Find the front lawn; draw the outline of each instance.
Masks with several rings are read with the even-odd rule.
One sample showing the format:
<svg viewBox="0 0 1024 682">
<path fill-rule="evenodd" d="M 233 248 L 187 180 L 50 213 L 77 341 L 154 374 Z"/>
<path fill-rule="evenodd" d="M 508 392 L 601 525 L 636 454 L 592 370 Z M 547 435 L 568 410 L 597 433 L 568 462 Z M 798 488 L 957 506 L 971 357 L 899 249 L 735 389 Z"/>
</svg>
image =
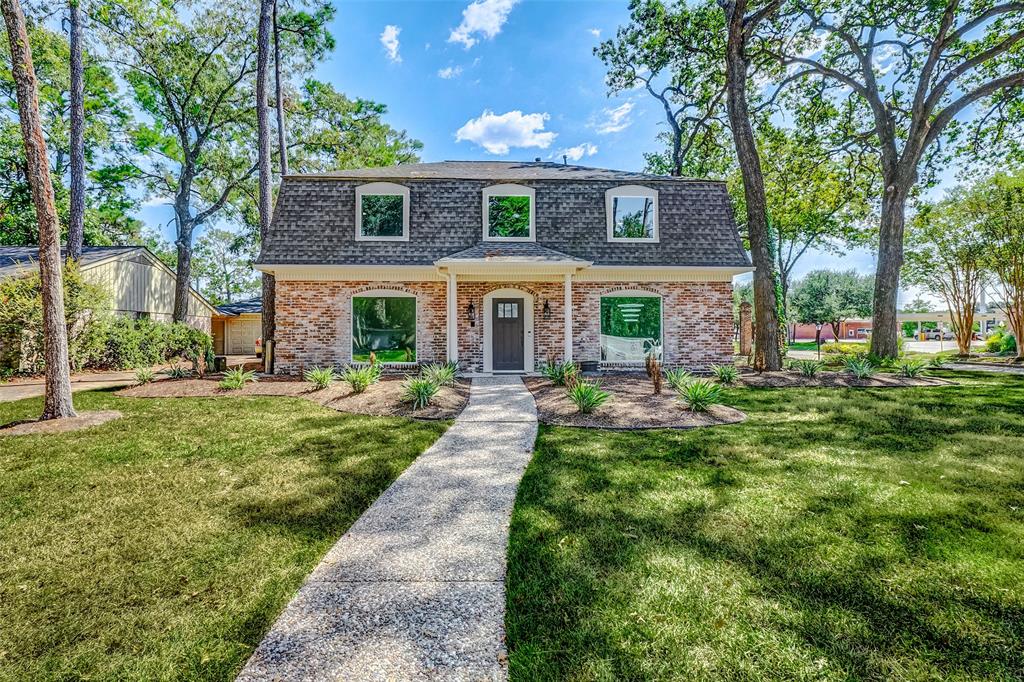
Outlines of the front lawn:
<svg viewBox="0 0 1024 682">
<path fill-rule="evenodd" d="M 891 389 L 729 389 L 727 401 L 750 416 L 743 424 L 685 431 L 615 432 L 542 426 L 535 455 L 519 490 L 511 528 L 507 622 L 513 679 L 1020 679 L 1024 674 L 1024 382 L 1021 377 L 947 373 L 963 386 Z"/>
<path fill-rule="evenodd" d="M 330 546 L 407 465 L 444 431 L 445 424 L 344 415 L 297 398 L 131 399 L 95 391 L 74 396 L 78 410 L 120 410 L 124 418 L 84 431 L 54 436 L 0 437 L 0 679 L 232 679 L 296 588 Z M 0 424 L 38 416 L 42 400 L 0 403 Z"/>
</svg>

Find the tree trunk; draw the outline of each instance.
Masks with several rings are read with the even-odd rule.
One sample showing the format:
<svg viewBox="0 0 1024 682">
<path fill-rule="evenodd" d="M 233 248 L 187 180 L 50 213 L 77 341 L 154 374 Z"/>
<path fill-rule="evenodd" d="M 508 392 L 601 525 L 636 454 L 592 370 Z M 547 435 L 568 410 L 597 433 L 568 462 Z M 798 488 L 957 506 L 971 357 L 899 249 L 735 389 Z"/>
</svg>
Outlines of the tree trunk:
<svg viewBox="0 0 1024 682">
<path fill-rule="evenodd" d="M 45 373 L 45 394 L 42 420 L 75 417 L 69 374 L 69 357 L 63 293 L 62 264 L 60 254 L 60 231 L 39 110 L 37 85 L 24 15 L 18 0 L 0 0 L 10 44 L 12 73 L 15 82 L 21 128 L 26 155 L 28 177 L 39 226 L 39 262 L 42 302 Z"/>
<path fill-rule="evenodd" d="M 282 178 L 288 174 L 288 161 L 286 135 L 286 127 L 280 57 L 280 32 L 278 26 L 277 12 L 278 8 L 275 0 L 273 10 L 273 39 L 274 61 L 277 134 L 278 139 L 280 172 Z"/>
<path fill-rule="evenodd" d="M 192 234 L 194 227 L 188 222 L 182 222 L 179 214 L 179 223 L 178 236 L 175 243 L 177 252 L 175 296 L 173 318 L 173 322 L 186 322 L 188 318 L 190 305 L 190 293 L 192 249 Z"/>
<path fill-rule="evenodd" d="M 272 179 L 270 131 L 267 89 L 268 69 L 271 53 L 271 34 L 275 29 L 275 0 L 261 0 L 261 10 L 258 31 L 258 47 L 256 81 L 256 96 L 258 140 L 259 186 L 258 204 L 260 227 L 260 238 L 263 243 L 268 237 L 272 215 Z M 274 308 L 274 281 L 272 275 L 264 273 L 262 277 L 262 336 L 264 349 L 273 341 L 275 329 Z M 279 117 L 282 112 L 278 109 Z"/>
<path fill-rule="evenodd" d="M 84 75 L 81 15 L 80 0 L 69 0 L 70 38 L 70 202 L 68 233 L 68 257 L 76 261 L 80 260 L 84 241 L 85 185 L 84 128 Z"/>
<path fill-rule="evenodd" d="M 743 180 L 746 205 L 748 235 L 755 270 L 753 280 L 755 316 L 753 368 L 758 371 L 773 371 L 781 369 L 780 330 L 774 272 L 774 259 L 769 238 L 765 191 L 759 156 L 750 120 L 746 89 L 748 70 L 745 48 L 744 16 L 747 0 L 738 0 L 725 5 L 728 34 L 726 53 L 726 93 L 728 116 Z"/>
<path fill-rule="evenodd" d="M 881 209 L 878 258 L 873 299 L 873 321 L 870 347 L 871 353 L 881 358 L 896 358 L 899 352 L 898 337 L 897 302 L 900 280 L 900 272 L 903 262 L 903 249 L 905 225 L 905 207 L 912 181 L 908 183 L 887 176 Z"/>
</svg>

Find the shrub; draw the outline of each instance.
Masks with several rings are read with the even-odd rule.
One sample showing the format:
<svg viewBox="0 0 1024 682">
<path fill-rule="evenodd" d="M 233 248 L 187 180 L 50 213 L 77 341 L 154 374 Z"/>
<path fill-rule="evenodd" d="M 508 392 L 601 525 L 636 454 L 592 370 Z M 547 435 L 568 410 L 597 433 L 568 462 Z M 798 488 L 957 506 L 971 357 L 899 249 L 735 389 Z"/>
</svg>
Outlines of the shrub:
<svg viewBox="0 0 1024 682">
<path fill-rule="evenodd" d="M 721 403 L 722 386 L 706 379 L 697 379 L 685 385 L 679 392 L 679 398 L 692 412 L 705 412 L 711 407 Z"/>
<path fill-rule="evenodd" d="M 568 396 L 572 402 L 576 405 L 578 412 L 582 414 L 588 414 L 603 405 L 611 396 L 611 394 L 601 389 L 599 381 L 590 381 L 582 380 L 575 383 L 572 387 L 568 389 Z"/>
<path fill-rule="evenodd" d="M 732 385 L 738 379 L 738 372 L 735 366 L 731 365 L 717 365 L 713 364 L 709 367 L 720 384 L 725 385 Z"/>
<path fill-rule="evenodd" d="M 846 362 L 846 368 L 855 378 L 863 380 L 869 378 L 874 375 L 876 370 L 874 365 L 870 361 L 866 359 L 851 359 Z"/>
<path fill-rule="evenodd" d="M 579 367 L 573 362 L 568 361 L 558 363 L 551 361 L 547 361 L 541 368 L 541 374 L 552 382 L 555 386 L 564 386 L 571 382 L 573 378 L 577 376 L 579 372 Z"/>
<path fill-rule="evenodd" d="M 906 360 L 896 365 L 900 375 L 909 378 L 915 378 L 924 375 L 926 370 L 926 362 L 919 360 Z"/>
<path fill-rule="evenodd" d="M 245 371 L 242 367 L 236 367 L 228 370 L 224 373 L 223 379 L 219 384 L 221 388 L 228 390 L 240 390 L 248 383 L 256 383 L 257 379 L 254 371 Z"/>
<path fill-rule="evenodd" d="M 137 385 L 142 385 L 150 383 L 155 379 L 155 373 L 150 367 L 141 367 L 135 370 L 135 377 Z"/>
<path fill-rule="evenodd" d="M 694 379 L 692 373 L 680 367 L 665 372 L 665 377 L 671 387 L 678 392 Z"/>
<path fill-rule="evenodd" d="M 804 376 L 809 377 L 815 377 L 823 368 L 825 363 L 811 359 L 804 359 L 792 363 L 791 367 Z"/>
<path fill-rule="evenodd" d="M 998 329 L 985 339 L 985 351 L 991 353 L 1000 353 L 1003 341 L 1006 335 L 1003 330 Z"/>
<path fill-rule="evenodd" d="M 363 392 L 371 385 L 376 383 L 379 379 L 381 370 L 378 364 L 374 363 L 373 364 L 361 366 L 347 366 L 341 375 L 341 380 L 349 385 L 353 393 L 358 394 Z"/>
<path fill-rule="evenodd" d="M 427 379 L 440 386 L 454 386 L 456 381 L 456 374 L 458 370 L 458 364 L 454 362 L 447 362 L 440 364 L 428 364 L 422 367 L 421 372 L 421 377 Z"/>
<path fill-rule="evenodd" d="M 321 368 L 315 367 L 304 371 L 304 380 L 312 384 L 315 390 L 321 390 L 325 389 L 335 380 L 336 376 L 334 369 L 330 367 Z"/>
<path fill-rule="evenodd" d="M 168 369 L 165 372 L 170 379 L 183 379 L 188 378 L 192 373 L 187 369 L 178 364 L 174 364 Z"/>
<path fill-rule="evenodd" d="M 402 400 L 412 404 L 413 410 L 420 409 L 430 404 L 432 400 L 439 390 L 439 386 L 429 379 L 422 377 L 411 377 L 404 382 L 402 386 Z"/>
<path fill-rule="evenodd" d="M 1015 354 L 1017 351 L 1017 346 L 1015 337 L 1011 334 L 1007 334 L 1002 339 L 999 352 L 1002 354 Z"/>
<path fill-rule="evenodd" d="M 928 363 L 930 367 L 935 369 L 939 369 L 946 365 L 950 357 L 947 355 L 938 354 L 931 358 Z"/>
</svg>

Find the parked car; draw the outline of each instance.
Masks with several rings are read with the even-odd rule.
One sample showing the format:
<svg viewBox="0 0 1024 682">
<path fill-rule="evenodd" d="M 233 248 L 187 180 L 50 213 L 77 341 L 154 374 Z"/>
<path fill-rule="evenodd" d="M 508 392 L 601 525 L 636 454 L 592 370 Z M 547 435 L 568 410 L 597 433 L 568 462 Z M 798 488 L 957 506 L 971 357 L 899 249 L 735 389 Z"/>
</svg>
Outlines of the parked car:
<svg viewBox="0 0 1024 682">
<path fill-rule="evenodd" d="M 926 340 L 952 340 L 955 338 L 953 332 L 948 330 L 942 331 L 935 329 L 928 330 L 925 330 L 924 334 Z"/>
</svg>

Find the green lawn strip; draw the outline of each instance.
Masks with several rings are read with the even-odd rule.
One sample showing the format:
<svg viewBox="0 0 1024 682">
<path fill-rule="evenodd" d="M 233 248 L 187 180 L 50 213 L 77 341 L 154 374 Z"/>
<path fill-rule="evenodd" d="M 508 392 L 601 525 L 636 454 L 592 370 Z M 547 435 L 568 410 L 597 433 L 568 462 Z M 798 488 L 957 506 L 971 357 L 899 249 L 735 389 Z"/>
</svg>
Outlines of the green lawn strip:
<svg viewBox="0 0 1024 682">
<path fill-rule="evenodd" d="M 446 429 L 445 424 L 343 415 L 304 400 L 280 398 L 127 399 L 103 391 L 75 394 L 78 410 L 117 409 L 125 418 L 74 434 L 0 438 L 0 679 L 232 679 L 293 593 L 324 553 L 379 494 Z M 0 424 L 39 415 L 40 399 L 0 404 Z"/>
<path fill-rule="evenodd" d="M 513 679 L 1014 679 L 1024 676 L 1024 388 L 1019 378 L 942 372 L 962 385 L 911 389 L 729 389 L 726 401 L 750 415 L 744 424 L 689 431 L 611 432 L 543 426 L 532 462 L 519 489 L 511 526 L 507 621 Z"/>
</svg>

